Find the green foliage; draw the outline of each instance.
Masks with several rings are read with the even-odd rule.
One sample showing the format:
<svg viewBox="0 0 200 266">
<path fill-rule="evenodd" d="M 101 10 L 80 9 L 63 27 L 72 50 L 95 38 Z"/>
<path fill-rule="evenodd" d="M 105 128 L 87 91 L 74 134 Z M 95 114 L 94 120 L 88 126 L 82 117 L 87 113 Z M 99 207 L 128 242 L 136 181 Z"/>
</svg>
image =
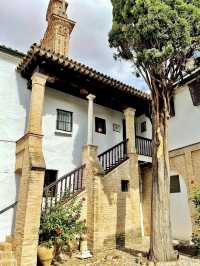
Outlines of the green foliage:
<svg viewBox="0 0 200 266">
<path fill-rule="evenodd" d="M 193 202 L 194 205 L 197 211 L 197 217 L 195 222 L 197 226 L 198 229 L 197 230 L 196 234 L 194 234 L 192 240 L 197 249 L 200 250 L 200 188 L 196 190 L 194 195 Z"/>
<path fill-rule="evenodd" d="M 48 209 L 42 214 L 41 218 L 39 236 L 39 244 L 43 243 L 50 248 L 54 246 L 58 251 L 64 250 L 68 248 L 68 244 L 70 240 L 80 239 L 81 235 L 86 232 L 86 227 L 84 222 L 80 220 L 82 205 L 82 201 L 76 201 L 75 199 L 71 199 L 68 203 L 64 205 L 62 201 L 50 209 Z"/>
<path fill-rule="evenodd" d="M 113 5 L 113 25 L 109 37 L 110 46 L 118 49 L 115 57 L 121 57 L 128 60 L 131 60 L 142 74 L 151 90 L 153 85 L 151 81 L 152 76 L 157 77 L 157 81 L 166 80 L 162 84 L 166 84 L 166 81 L 171 84 L 181 78 L 188 58 L 191 58 L 194 52 L 200 49 L 200 0 L 111 0 Z"/>
</svg>

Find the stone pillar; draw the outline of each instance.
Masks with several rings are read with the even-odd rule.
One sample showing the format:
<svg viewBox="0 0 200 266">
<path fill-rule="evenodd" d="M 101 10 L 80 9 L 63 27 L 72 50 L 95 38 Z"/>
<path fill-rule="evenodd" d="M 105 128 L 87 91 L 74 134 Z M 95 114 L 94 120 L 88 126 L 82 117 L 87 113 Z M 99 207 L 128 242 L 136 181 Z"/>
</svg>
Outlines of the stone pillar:
<svg viewBox="0 0 200 266">
<path fill-rule="evenodd" d="M 93 112 L 94 108 L 94 100 L 96 97 L 95 95 L 89 94 L 87 97 L 88 101 L 89 99 L 88 110 L 88 137 L 87 144 L 89 145 L 93 145 L 93 129 L 94 121 L 93 116 L 94 110 Z"/>
<path fill-rule="evenodd" d="M 98 147 L 93 145 L 85 145 L 83 149 L 83 163 L 86 164 L 85 172 L 84 176 L 86 193 L 87 195 L 87 215 L 86 219 L 87 223 L 87 241 L 88 249 L 94 253 L 98 252 L 102 247 L 101 241 L 103 240 L 102 227 L 102 220 L 101 222 L 102 217 L 101 204 L 102 203 L 101 196 L 102 187 L 101 178 L 104 174 L 104 172 L 101 166 L 97 157 L 97 151 Z"/>
<path fill-rule="evenodd" d="M 16 214 L 15 235 L 15 239 L 14 243 L 18 265 L 23 266 L 35 266 L 37 263 L 38 234 L 40 222 L 41 208 L 45 170 L 45 164 L 42 149 L 42 119 L 45 85 L 47 77 L 36 72 L 32 77 L 32 91 L 31 96 L 29 118 L 27 132 L 17 145 L 21 145 L 23 154 L 22 161 L 21 170 L 19 169 L 21 173 L 18 196 L 18 202 Z"/>
<path fill-rule="evenodd" d="M 128 140 L 127 149 L 128 155 L 130 154 L 134 154 L 136 153 L 135 140 L 135 114 L 136 110 L 132 108 L 128 107 L 128 108 L 124 110 L 125 119 L 126 127 L 126 135 Z"/>
</svg>

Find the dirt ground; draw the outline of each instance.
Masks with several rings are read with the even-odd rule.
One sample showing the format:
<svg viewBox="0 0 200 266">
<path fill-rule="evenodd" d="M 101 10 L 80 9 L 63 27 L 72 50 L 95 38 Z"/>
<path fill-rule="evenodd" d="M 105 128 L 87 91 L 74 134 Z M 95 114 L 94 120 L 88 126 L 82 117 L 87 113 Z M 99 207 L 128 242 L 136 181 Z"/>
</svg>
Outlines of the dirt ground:
<svg viewBox="0 0 200 266">
<path fill-rule="evenodd" d="M 89 259 L 83 260 L 76 258 L 76 257 L 75 253 L 71 258 L 67 257 L 66 257 L 64 262 L 61 264 L 54 264 L 61 266 L 61 265 L 66 266 L 102 266 L 137 266 L 141 265 L 146 266 L 154 266 L 154 264 L 150 263 L 148 263 L 145 257 L 148 251 L 148 243 L 143 243 L 141 244 L 135 244 L 133 248 L 131 249 L 115 250 L 111 250 L 100 253 L 96 256 L 93 257 Z M 190 256 L 183 255 L 181 254 L 179 259 L 177 262 L 167 263 L 161 263 L 155 265 L 157 266 L 200 266 L 200 259 L 190 257 Z"/>
</svg>

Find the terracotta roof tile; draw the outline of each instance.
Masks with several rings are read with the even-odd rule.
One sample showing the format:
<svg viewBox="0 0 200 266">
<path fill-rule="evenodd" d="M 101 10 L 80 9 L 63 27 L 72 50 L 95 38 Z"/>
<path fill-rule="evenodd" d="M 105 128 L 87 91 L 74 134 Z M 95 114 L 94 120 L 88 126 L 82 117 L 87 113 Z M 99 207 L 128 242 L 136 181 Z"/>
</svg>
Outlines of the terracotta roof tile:
<svg viewBox="0 0 200 266">
<path fill-rule="evenodd" d="M 52 61 L 57 63 L 63 66 L 73 70 L 82 74 L 98 80 L 106 85 L 109 85 L 115 87 L 121 91 L 123 91 L 135 96 L 148 100 L 150 100 L 150 95 L 131 86 L 125 84 L 108 76 L 97 71 L 85 65 L 71 59 L 52 52 L 43 48 L 39 45 L 37 44 L 33 44 L 27 54 L 23 59 L 21 63 L 18 65 L 17 70 L 20 72 L 24 71 L 26 68 L 28 66 L 35 56 L 42 56 L 47 59 L 51 59 Z"/>
</svg>

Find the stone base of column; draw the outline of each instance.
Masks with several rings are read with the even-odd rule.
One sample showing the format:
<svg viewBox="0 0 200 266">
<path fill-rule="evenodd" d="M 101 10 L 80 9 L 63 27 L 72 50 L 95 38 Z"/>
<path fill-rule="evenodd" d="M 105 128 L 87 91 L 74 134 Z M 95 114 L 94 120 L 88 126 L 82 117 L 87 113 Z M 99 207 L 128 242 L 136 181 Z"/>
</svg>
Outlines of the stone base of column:
<svg viewBox="0 0 200 266">
<path fill-rule="evenodd" d="M 21 162 L 21 168 L 20 165 L 19 160 L 16 164 L 16 170 L 21 173 L 19 189 L 18 196 L 18 202 L 16 214 L 15 234 L 14 239 L 14 248 L 15 248 L 18 265 L 23 266 L 35 266 L 37 262 L 38 230 L 39 232 L 41 209 L 45 169 L 45 164 L 42 152 L 42 136 L 33 134 L 27 134 L 23 139 L 23 146 L 20 141 L 20 146 L 21 147 L 17 146 L 17 153 L 22 147 L 21 153 L 23 153 Z"/>
</svg>

